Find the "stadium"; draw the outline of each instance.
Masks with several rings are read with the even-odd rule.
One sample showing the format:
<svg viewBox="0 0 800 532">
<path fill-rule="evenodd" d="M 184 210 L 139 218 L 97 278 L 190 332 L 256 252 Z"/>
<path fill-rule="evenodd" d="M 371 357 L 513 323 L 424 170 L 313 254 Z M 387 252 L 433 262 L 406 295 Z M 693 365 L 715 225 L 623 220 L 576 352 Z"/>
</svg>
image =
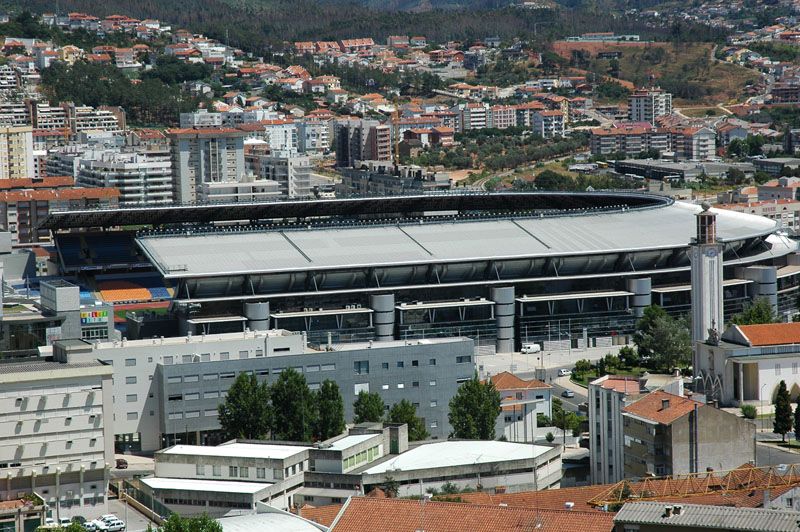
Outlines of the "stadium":
<svg viewBox="0 0 800 532">
<path fill-rule="evenodd" d="M 305 331 L 311 341 L 388 340 L 460 335 L 472 336 L 479 344 L 507 352 L 526 342 L 544 342 L 545 348 L 603 346 L 624 341 L 645 306 L 656 303 L 677 316 L 690 310 L 690 262 L 687 254 L 700 207 L 656 195 L 628 192 L 502 192 L 332 199 L 321 200 L 81 210 L 51 213 L 42 226 L 54 230 L 61 267 L 93 286 L 114 280 L 117 274 L 130 271 L 158 301 L 168 301 L 177 333 L 199 334 L 274 327 Z M 716 209 L 719 241 L 724 245 L 725 316 L 738 312 L 755 296 L 776 296 L 780 315 L 796 313 L 800 261 L 797 244 L 771 219 Z M 111 257 L 98 265 L 95 256 Z M 120 231 L 119 227 L 137 227 L 136 231 Z"/>
</svg>

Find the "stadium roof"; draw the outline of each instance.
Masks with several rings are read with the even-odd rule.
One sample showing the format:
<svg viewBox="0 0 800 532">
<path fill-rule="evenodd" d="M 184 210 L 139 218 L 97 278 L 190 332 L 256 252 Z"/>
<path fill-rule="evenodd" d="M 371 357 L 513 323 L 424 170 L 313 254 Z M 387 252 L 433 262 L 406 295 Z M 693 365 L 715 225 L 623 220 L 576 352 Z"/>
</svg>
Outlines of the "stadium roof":
<svg viewBox="0 0 800 532">
<path fill-rule="evenodd" d="M 499 193 L 450 193 L 380 197 L 369 197 L 218 204 L 219 203 L 140 207 L 99 207 L 49 213 L 39 227 L 53 230 L 73 228 L 132 226 L 140 225 L 201 224 L 224 221 L 246 221 L 335 217 L 376 216 L 393 217 L 410 213 L 434 212 L 537 211 L 581 210 L 603 208 L 644 208 L 668 204 L 673 200 L 663 197 L 644 194 L 612 192 L 576 193 L 566 192 L 503 192 Z"/>
<path fill-rule="evenodd" d="M 681 248 L 687 246 L 696 232 L 695 214 L 701 210 L 699 206 L 683 203 L 673 203 L 659 208 L 549 217 L 526 217 L 471 221 L 458 220 L 421 222 L 416 224 L 326 228 L 298 228 L 257 232 L 253 231 L 140 237 L 138 241 L 145 254 L 165 278 L 187 278 L 377 267 L 422 264 L 557 257 Z M 768 235 L 777 229 L 776 222 L 766 218 L 731 211 L 717 210 L 718 234 L 721 241 L 736 241 Z"/>
</svg>

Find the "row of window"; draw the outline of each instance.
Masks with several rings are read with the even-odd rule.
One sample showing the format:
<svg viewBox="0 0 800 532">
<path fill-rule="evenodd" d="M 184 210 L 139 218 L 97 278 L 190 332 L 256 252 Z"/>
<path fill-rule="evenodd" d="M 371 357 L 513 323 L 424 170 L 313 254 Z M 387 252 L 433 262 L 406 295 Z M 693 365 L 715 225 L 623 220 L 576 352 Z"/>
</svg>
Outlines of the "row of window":
<svg viewBox="0 0 800 532">
<path fill-rule="evenodd" d="M 354 361 L 354 371 L 356 375 L 369 374 L 369 360 L 364 360 L 362 361 Z M 396 361 L 396 368 L 405 368 L 405 361 Z M 430 358 L 428 362 L 428 366 L 435 366 L 437 361 L 435 358 Z M 388 361 L 381 364 L 383 370 L 388 370 L 390 365 Z M 417 367 L 420 365 L 418 360 L 411 360 L 411 367 Z M 456 357 L 459 359 L 464 357 Z"/>
<path fill-rule="evenodd" d="M 303 462 L 300 462 L 284 469 L 272 469 L 272 479 L 282 479 L 304 471 L 304 467 Z M 250 478 L 250 467 L 246 466 L 227 466 L 227 478 Z M 223 466 L 219 465 L 211 465 L 211 476 L 216 477 L 222 477 Z M 255 467 L 255 479 L 266 479 L 266 468 L 262 467 Z M 196 464 L 196 476 L 207 476 L 207 468 L 205 464 Z"/>
</svg>

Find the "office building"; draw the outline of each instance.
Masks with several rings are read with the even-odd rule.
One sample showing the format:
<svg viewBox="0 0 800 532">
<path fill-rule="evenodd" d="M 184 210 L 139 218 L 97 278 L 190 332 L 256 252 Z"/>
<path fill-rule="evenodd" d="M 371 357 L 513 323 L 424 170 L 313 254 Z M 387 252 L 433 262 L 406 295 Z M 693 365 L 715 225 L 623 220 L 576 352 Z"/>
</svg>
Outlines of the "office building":
<svg viewBox="0 0 800 532">
<path fill-rule="evenodd" d="M 392 155 L 392 149 L 391 126 L 383 125 L 377 120 L 351 120 L 336 121 L 334 125 L 334 142 L 336 154 L 336 167 L 354 167 L 357 161 L 391 161 Z"/>
<path fill-rule="evenodd" d="M 308 156 L 289 151 L 277 151 L 270 149 L 268 153 L 261 149 L 253 149 L 246 156 L 247 169 L 262 179 L 278 182 L 278 189 L 281 196 L 291 198 L 311 196 L 311 161 Z"/>
<path fill-rule="evenodd" d="M 216 334 L 194 334 L 190 336 L 92 343 L 86 341 L 79 355 L 85 360 L 101 360 L 114 367 L 115 431 L 118 451 L 151 451 L 176 443 L 207 444 L 218 438 L 217 408 L 238 373 L 254 372 L 261 381 L 273 382 L 284 368 L 294 368 L 302 373 L 313 390 L 326 378 L 337 382 L 344 398 L 345 416 L 349 422 L 353 418 L 352 404 L 360 391 L 377 392 L 389 407 L 404 398 L 414 403 L 432 437 L 445 438 L 450 431 L 447 415 L 448 403 L 460 383 L 470 378 L 474 372 L 473 341 L 463 338 L 447 338 L 422 341 L 305 345 L 303 335 L 281 330 Z M 264 317 L 255 317 L 248 322 L 252 329 L 263 321 Z M 365 316 L 370 315 L 369 309 L 355 309 Z M 44 355 L 50 349 L 42 348 Z"/>
<path fill-rule="evenodd" d="M 0 362 L 0 427 L 0 460 L 5 478 L 0 484 L 0 499 L 5 500 L 16 499 L 27 493 L 37 493 L 52 510 L 55 517 L 107 513 L 106 495 L 110 467 L 113 462 L 111 392 L 112 368 L 97 361 L 73 361 L 62 351 L 49 359 L 34 358 Z"/>
<path fill-rule="evenodd" d="M 174 129 L 167 132 L 171 147 L 171 158 L 173 177 L 173 198 L 176 202 L 184 203 L 204 200 L 203 191 L 203 183 L 230 182 L 239 181 L 245 175 L 244 152 L 244 131 L 226 128 L 205 128 L 203 129 Z"/>
</svg>

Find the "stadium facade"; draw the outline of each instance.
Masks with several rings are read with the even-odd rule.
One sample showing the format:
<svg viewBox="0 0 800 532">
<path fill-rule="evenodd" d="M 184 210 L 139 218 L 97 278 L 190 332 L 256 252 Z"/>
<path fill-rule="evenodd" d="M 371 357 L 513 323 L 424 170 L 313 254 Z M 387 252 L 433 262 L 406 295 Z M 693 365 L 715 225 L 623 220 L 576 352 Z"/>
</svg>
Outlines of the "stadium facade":
<svg viewBox="0 0 800 532">
<path fill-rule="evenodd" d="M 459 336 L 471 336 L 478 345 L 494 345 L 499 352 L 511 351 L 524 342 L 544 342 L 546 346 L 603 346 L 624 340 L 647 305 L 658 304 L 674 315 L 688 314 L 691 306 L 689 249 L 700 207 L 652 195 L 624 192 L 545 193 L 450 194 L 226 205 L 198 205 L 173 208 L 103 209 L 51 214 L 46 227 L 108 227 L 124 224 L 149 224 L 154 230 L 140 233 L 136 240 L 141 252 L 174 290 L 172 307 L 181 335 L 278 328 L 306 332 L 310 341 L 325 342 L 330 334 L 336 342 Z M 800 264 L 797 242 L 789 238 L 772 219 L 714 209 L 724 261 L 724 313 L 730 317 L 756 296 L 768 296 L 782 316 L 796 313 Z"/>
</svg>

